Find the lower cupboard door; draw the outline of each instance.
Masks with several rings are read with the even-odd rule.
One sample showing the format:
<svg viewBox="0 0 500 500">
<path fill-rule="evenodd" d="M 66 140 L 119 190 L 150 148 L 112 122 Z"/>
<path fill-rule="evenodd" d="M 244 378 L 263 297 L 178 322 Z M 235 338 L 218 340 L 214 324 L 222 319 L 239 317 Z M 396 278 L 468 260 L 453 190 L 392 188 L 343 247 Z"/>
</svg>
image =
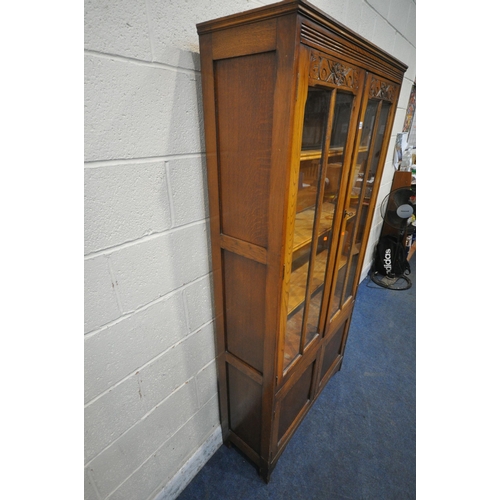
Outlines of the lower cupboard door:
<svg viewBox="0 0 500 500">
<path fill-rule="evenodd" d="M 285 392 L 284 396 L 279 399 L 277 406 L 277 412 L 276 416 L 278 420 L 277 438 L 278 449 L 286 443 L 310 406 L 313 395 L 313 381 L 316 369 L 316 359 L 305 369 L 303 373 L 293 380 L 290 380 L 291 384 L 288 383 L 284 386 Z"/>
<path fill-rule="evenodd" d="M 332 334 L 329 339 L 325 339 L 326 341 L 324 349 L 324 353 L 322 358 L 320 376 L 320 386 L 327 382 L 333 371 L 337 368 L 339 363 L 340 363 L 342 351 L 344 335 L 346 331 L 348 323 L 348 319 L 340 324 L 338 328 Z"/>
</svg>

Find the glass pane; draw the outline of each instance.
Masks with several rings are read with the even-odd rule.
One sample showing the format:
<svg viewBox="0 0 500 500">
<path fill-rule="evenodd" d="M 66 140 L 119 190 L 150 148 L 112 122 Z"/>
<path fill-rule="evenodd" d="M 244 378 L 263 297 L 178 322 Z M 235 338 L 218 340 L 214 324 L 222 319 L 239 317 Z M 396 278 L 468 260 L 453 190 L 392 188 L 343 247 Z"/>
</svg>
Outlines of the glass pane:
<svg viewBox="0 0 500 500">
<path fill-rule="evenodd" d="M 368 212 L 372 196 L 373 187 L 376 173 L 378 168 L 384 168 L 380 161 L 384 136 L 385 134 L 391 103 L 387 102 L 383 102 L 382 107 L 378 121 L 376 136 L 374 138 L 374 144 L 370 156 L 370 164 L 364 185 L 363 184 L 362 201 L 359 209 L 360 213 L 356 233 L 355 245 L 357 246 L 358 252 L 353 253 L 353 259 L 350 266 L 347 286 L 344 300 L 352 294 L 354 283 L 354 279 L 358 263 L 359 248 L 361 244 L 364 231 L 366 227 Z"/>
<path fill-rule="evenodd" d="M 364 118 L 358 150 L 355 157 L 354 174 L 352 180 L 351 190 L 346 205 L 346 211 L 344 219 L 344 226 L 341 236 L 340 245 L 341 251 L 336 261 L 337 271 L 334 293 L 332 297 L 332 307 L 330 315 L 330 320 L 337 312 L 341 308 L 343 292 L 348 275 L 347 271 L 351 256 L 359 253 L 359 244 L 354 240 L 357 217 L 360 212 L 360 202 L 368 161 L 371 142 L 376 119 L 379 101 L 371 99 L 368 103 Z"/>
<path fill-rule="evenodd" d="M 355 204 L 359 196 L 364 178 L 364 174 L 367 168 L 368 153 L 374 127 L 378 105 L 378 101 L 374 100 L 370 100 L 368 104 L 364 119 L 361 138 L 358 150 L 352 189 L 351 192 L 351 202 Z"/>
<path fill-rule="evenodd" d="M 305 111 L 304 120 L 302 140 L 302 150 L 309 150 L 314 149 L 320 151 L 323 144 L 324 137 L 329 108 L 330 92 L 325 90 L 310 88 L 308 92 Z"/>
<path fill-rule="evenodd" d="M 317 206 L 317 200 L 320 189 L 322 147 L 325 135 L 331 95 L 331 91 L 311 88 L 308 93 L 305 110 L 301 160 L 297 188 L 297 197 L 294 233 L 292 265 L 288 295 L 288 313 L 285 337 L 284 369 L 290 364 L 300 351 L 300 344 L 306 297 L 308 275 L 313 243 L 313 232 Z"/>
<path fill-rule="evenodd" d="M 345 278 L 346 269 L 345 265 L 341 265 L 339 269 L 337 278 L 335 283 L 335 287 L 333 297 L 333 312 L 331 315 L 331 319 L 334 315 L 334 313 L 338 311 L 340 307 L 340 301 L 342 293 L 343 285 Z"/>
<path fill-rule="evenodd" d="M 318 234 L 318 240 L 311 287 L 311 297 L 309 307 L 306 330 L 306 344 L 312 340 L 319 331 L 320 310 L 323 297 L 326 269 L 332 236 L 333 217 L 336 210 L 344 160 L 344 150 L 347 138 L 353 102 L 353 95 L 338 93 L 335 101 L 332 130 L 327 163 L 322 202 L 320 224 Z"/>
<path fill-rule="evenodd" d="M 330 145 L 330 150 L 337 148 L 344 148 L 347 140 L 347 136 L 350 122 L 353 99 L 353 95 L 338 93 L 336 99 L 334 114 L 334 120 L 332 130 Z"/>
<path fill-rule="evenodd" d="M 369 171 L 369 176 L 367 182 L 367 190 L 365 194 L 365 201 L 370 201 L 374 182 L 377 171 L 379 167 L 384 166 L 380 164 L 381 153 L 383 141 L 385 133 L 390 110 L 392 104 L 388 102 L 383 102 L 379 120 L 376 141 L 374 149 L 374 153 L 371 159 Z"/>
</svg>

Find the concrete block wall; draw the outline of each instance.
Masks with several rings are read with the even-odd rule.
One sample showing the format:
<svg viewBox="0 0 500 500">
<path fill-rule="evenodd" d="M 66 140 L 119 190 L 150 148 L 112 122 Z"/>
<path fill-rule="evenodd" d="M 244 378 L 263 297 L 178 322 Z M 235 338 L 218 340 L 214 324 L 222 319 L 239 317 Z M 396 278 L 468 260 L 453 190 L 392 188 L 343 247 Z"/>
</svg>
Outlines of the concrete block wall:
<svg viewBox="0 0 500 500">
<path fill-rule="evenodd" d="M 145 500 L 175 498 L 221 443 L 214 355 L 214 335 L 200 72 L 196 23 L 271 3 L 266 0 L 191 0 L 85 0 L 85 334 L 85 500 Z M 406 76 L 393 135 L 401 130 L 415 69 L 415 4 L 413 0 L 317 0 L 314 4 L 411 66 Z M 379 200 L 390 187 L 392 175 L 388 161 Z M 373 241 L 381 220 L 377 220 L 372 231 Z"/>
</svg>

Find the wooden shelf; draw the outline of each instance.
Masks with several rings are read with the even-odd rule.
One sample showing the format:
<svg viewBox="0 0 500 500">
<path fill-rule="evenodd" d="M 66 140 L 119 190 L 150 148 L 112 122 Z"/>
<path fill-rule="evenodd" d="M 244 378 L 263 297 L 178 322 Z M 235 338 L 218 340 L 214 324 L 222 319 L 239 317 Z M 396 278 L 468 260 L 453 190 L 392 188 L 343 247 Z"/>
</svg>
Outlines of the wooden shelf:
<svg viewBox="0 0 500 500">
<path fill-rule="evenodd" d="M 322 150 L 318 149 L 312 149 L 310 150 L 302 150 L 300 155 L 300 159 L 301 161 L 306 160 L 317 159 L 321 158 L 322 154 Z M 330 148 L 328 156 L 331 157 L 329 156 L 339 155 L 343 154 L 343 149 L 342 147 L 338 147 L 336 148 Z"/>
<path fill-rule="evenodd" d="M 348 211 L 347 220 L 349 220 L 356 216 L 357 210 L 356 208 L 355 208 L 349 208 Z"/>
<path fill-rule="evenodd" d="M 301 161 L 308 160 L 317 159 L 321 158 L 322 151 L 320 150 L 303 150 L 300 155 L 300 159 Z"/>
<path fill-rule="evenodd" d="M 289 301 L 287 310 L 289 315 L 295 311 L 305 299 L 305 290 L 309 260 L 292 272 L 290 282 Z M 314 209 L 308 209 L 296 215 L 304 215 L 296 220 L 293 251 L 295 252 L 311 243 L 312 239 L 312 228 L 314 213 Z M 334 206 L 329 203 L 324 203 L 322 209 L 322 215 L 320 223 L 319 237 L 331 231 L 334 211 Z M 320 269 L 325 270 L 328 251 L 326 250 L 317 255 L 315 260 L 316 264 L 313 279 L 313 293 L 323 284 L 324 276 L 322 275 L 324 271 L 318 272 L 318 265 L 321 265 Z M 346 220 L 353 218 L 356 214 L 356 209 L 350 209 Z M 347 261 L 346 257 L 342 256 L 339 265 L 339 269 L 345 265 Z M 359 245 L 354 248 L 354 253 L 359 253 Z"/>
<path fill-rule="evenodd" d="M 296 214 L 294 236 L 293 252 L 295 252 L 307 245 L 312 241 L 312 234 L 315 212 L 315 208 L 310 208 Z M 325 201 L 322 205 L 320 224 L 318 236 L 321 236 L 325 234 L 332 228 L 334 212 L 334 204 Z"/>
<path fill-rule="evenodd" d="M 305 300 L 305 296 L 307 279 L 307 275 L 309 267 L 309 262 L 307 262 L 291 273 L 289 295 L 289 299 L 287 311 L 288 315 L 292 314 Z M 314 294 L 324 283 L 327 255 L 328 257 L 328 251 L 326 248 L 324 251 L 317 255 L 315 261 L 316 265 L 313 273 L 312 286 L 312 293 Z"/>
</svg>

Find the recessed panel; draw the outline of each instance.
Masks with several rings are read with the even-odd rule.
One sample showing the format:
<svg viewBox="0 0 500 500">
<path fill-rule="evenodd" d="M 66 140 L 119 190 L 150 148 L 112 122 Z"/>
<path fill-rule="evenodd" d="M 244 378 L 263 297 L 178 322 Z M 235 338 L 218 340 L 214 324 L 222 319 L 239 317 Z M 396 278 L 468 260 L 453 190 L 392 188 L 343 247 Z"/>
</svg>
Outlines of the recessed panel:
<svg viewBox="0 0 500 500">
<path fill-rule="evenodd" d="M 312 382 L 313 368 L 315 364 L 313 361 L 283 399 L 280 408 L 280 418 L 278 436 L 278 442 L 282 438 L 298 416 L 303 408 L 310 399 L 310 395 Z"/>
<path fill-rule="evenodd" d="M 276 64 L 274 51 L 259 54 L 221 60 L 215 62 L 216 100 L 219 127 L 217 132 L 218 140 L 220 199 L 222 233 L 267 248 L 269 189 L 273 119 L 272 121 Z"/>
<path fill-rule="evenodd" d="M 266 266 L 228 251 L 224 251 L 223 255 L 226 322 L 226 347 L 229 352 L 262 373 L 263 367 L 265 320 L 265 290 Z"/>
<path fill-rule="evenodd" d="M 262 390 L 260 385 L 231 365 L 227 364 L 227 368 L 229 392 L 229 413 L 230 429 L 257 453 L 260 453 L 261 429 L 261 413 L 262 409 L 261 394 Z"/>
<path fill-rule="evenodd" d="M 321 371 L 321 381 L 328 371 L 333 365 L 340 355 L 342 341 L 345 325 L 344 321 L 334 333 L 326 345 L 323 360 Z"/>
</svg>

